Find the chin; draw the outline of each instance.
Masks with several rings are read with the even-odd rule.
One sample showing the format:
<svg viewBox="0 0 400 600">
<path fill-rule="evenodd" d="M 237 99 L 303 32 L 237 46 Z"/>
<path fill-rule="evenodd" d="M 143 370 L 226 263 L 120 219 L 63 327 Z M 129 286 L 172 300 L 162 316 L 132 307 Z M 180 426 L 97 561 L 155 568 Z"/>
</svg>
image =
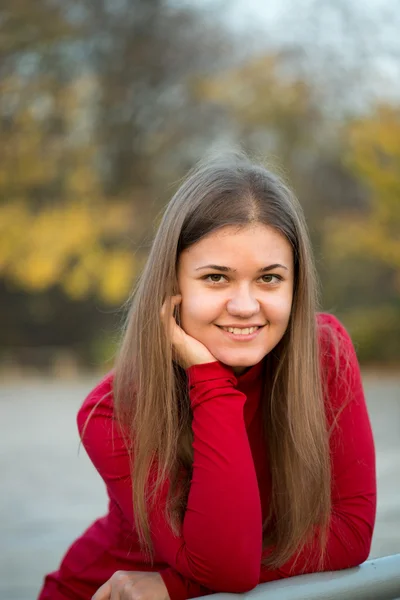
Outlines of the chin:
<svg viewBox="0 0 400 600">
<path fill-rule="evenodd" d="M 215 352 L 214 354 L 215 358 L 224 364 L 233 368 L 246 368 L 251 367 L 259 363 L 265 356 L 268 353 L 261 351 L 257 352 L 255 351 L 250 353 L 248 352 L 235 353 L 229 352 Z"/>
</svg>

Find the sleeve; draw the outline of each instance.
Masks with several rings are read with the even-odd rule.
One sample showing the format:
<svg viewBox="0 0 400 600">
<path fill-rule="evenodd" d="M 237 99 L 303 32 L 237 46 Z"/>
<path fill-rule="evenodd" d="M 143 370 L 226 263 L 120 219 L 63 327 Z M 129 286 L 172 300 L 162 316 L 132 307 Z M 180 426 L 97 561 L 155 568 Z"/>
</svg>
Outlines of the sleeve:
<svg viewBox="0 0 400 600">
<path fill-rule="evenodd" d="M 180 536 L 173 535 L 164 515 L 169 482 L 163 486 L 158 500 L 149 515 L 154 547 L 158 557 L 170 567 L 161 572 L 172 600 L 179 600 L 205 594 L 205 587 L 212 591 L 244 592 L 258 585 L 262 547 L 262 514 L 257 479 L 242 412 L 247 397 L 235 388 L 236 380 L 231 369 L 218 362 L 192 366 L 188 371 L 191 404 L 193 412 L 193 471 L 187 507 Z M 108 385 L 103 383 L 91 393 L 78 414 L 78 425 L 86 451 L 106 484 L 110 495 L 118 504 L 129 522 L 134 525 L 129 459 L 127 449 L 114 419 L 111 402 L 99 403 Z M 89 413 L 92 417 L 85 425 Z M 112 385 L 108 382 L 109 392 Z"/>
<path fill-rule="evenodd" d="M 325 558 L 321 567 L 319 563 L 320 552 L 317 535 L 304 548 L 299 556 L 290 560 L 280 568 L 273 570 L 262 567 L 261 580 L 266 582 L 310 572 L 339 570 L 356 566 L 365 561 L 369 555 L 376 514 L 376 482 L 374 442 L 363 390 L 359 366 L 354 348 L 349 336 L 337 319 L 329 315 L 324 316 L 338 341 L 338 350 L 339 370 L 335 368 L 334 350 L 331 346 L 324 360 L 328 379 L 328 392 L 326 400 L 336 412 L 337 418 L 330 439 L 330 445 L 332 472 L 332 507 Z"/>
</svg>

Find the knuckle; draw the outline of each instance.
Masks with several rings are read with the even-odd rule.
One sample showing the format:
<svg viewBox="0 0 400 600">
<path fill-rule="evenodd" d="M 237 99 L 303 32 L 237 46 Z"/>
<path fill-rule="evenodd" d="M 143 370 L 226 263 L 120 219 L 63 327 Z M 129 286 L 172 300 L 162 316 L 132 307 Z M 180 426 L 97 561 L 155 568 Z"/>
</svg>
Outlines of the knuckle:
<svg viewBox="0 0 400 600">
<path fill-rule="evenodd" d="M 125 581 L 126 577 L 126 573 L 123 571 L 117 571 L 112 575 L 111 580 L 111 582 L 115 584 L 119 584 Z"/>
</svg>

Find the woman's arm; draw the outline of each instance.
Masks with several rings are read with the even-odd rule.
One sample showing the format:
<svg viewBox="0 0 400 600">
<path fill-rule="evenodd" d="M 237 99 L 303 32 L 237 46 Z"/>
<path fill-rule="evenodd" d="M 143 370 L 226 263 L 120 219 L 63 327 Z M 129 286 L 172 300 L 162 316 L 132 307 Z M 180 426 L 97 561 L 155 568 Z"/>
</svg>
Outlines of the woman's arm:
<svg viewBox="0 0 400 600">
<path fill-rule="evenodd" d="M 243 416 L 243 409 L 246 397 L 235 388 L 236 380 L 231 369 L 217 362 L 191 366 L 187 369 L 193 413 L 194 456 L 192 480 L 181 535 L 175 538 L 165 519 L 164 513 L 168 487 L 167 481 L 150 516 L 150 524 L 154 546 L 158 556 L 173 569 L 164 571 L 164 579 L 172 600 L 183 597 L 182 576 L 191 582 L 183 582 L 188 592 L 193 581 L 213 591 L 245 592 L 255 586 L 259 580 L 262 539 L 262 515 L 257 480 Z M 95 405 L 112 388 L 109 377 L 89 395 L 78 415 L 78 425 L 83 438 L 83 443 L 92 461 L 107 485 L 109 493 L 119 505 L 129 522 L 134 525 L 129 459 L 123 438 L 113 417 L 112 403 L 109 398 L 100 403 L 94 411 L 84 431 L 86 419 Z M 197 589 L 192 589 L 192 594 L 197 595 Z"/>
<path fill-rule="evenodd" d="M 316 538 L 305 547 L 296 562 L 294 558 L 277 570 L 273 570 L 263 567 L 261 579 L 264 582 L 308 572 L 338 570 L 358 565 L 368 558 L 374 526 L 376 509 L 376 484 L 374 443 L 362 385 L 360 371 L 355 351 L 349 336 L 337 319 L 329 315 L 321 315 L 322 319 L 336 331 L 339 339 L 339 373 L 336 374 L 333 345 L 325 352 L 324 366 L 328 373 L 328 401 L 336 411 L 343 409 L 339 416 L 330 439 L 332 474 L 332 508 L 325 559 L 321 569 L 319 566 L 319 544 Z"/>
</svg>

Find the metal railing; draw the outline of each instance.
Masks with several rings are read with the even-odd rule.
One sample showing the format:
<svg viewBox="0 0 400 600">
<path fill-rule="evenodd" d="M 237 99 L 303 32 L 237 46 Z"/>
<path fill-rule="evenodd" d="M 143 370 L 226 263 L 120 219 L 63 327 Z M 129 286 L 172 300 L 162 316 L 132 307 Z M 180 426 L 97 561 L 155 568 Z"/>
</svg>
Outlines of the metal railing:
<svg viewBox="0 0 400 600">
<path fill-rule="evenodd" d="M 369 560 L 357 567 L 340 571 L 319 573 L 297 576 L 274 582 L 261 584 L 249 592 L 243 594 L 219 593 L 208 596 L 216 600 L 233 600 L 239 597 L 250 600 L 386 600 L 400 600 L 400 554 Z"/>
</svg>

